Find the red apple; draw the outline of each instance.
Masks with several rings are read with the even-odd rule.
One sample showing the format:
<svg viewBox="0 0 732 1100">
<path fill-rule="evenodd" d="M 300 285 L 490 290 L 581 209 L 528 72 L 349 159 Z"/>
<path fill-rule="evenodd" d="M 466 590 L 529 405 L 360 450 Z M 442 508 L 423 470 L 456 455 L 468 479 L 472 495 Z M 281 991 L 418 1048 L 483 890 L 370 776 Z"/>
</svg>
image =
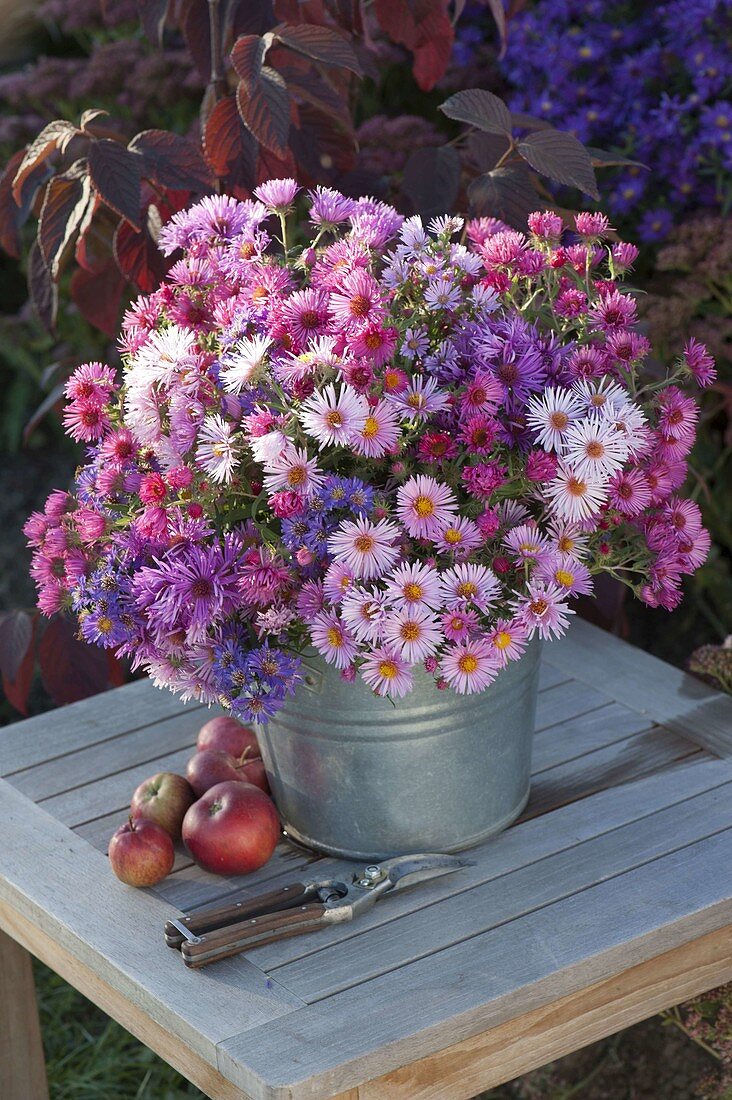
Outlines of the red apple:
<svg viewBox="0 0 732 1100">
<path fill-rule="evenodd" d="M 218 716 L 207 722 L 199 732 L 197 740 L 197 750 L 213 749 L 226 752 L 236 758 L 240 758 L 247 751 L 249 757 L 257 757 L 261 755 L 256 735 L 253 729 L 244 726 L 234 718 L 229 716 Z"/>
<path fill-rule="evenodd" d="M 280 833 L 280 823 L 274 804 L 260 789 L 244 782 L 235 781 L 222 783 L 212 788 L 187 811 L 183 824 L 183 840 L 194 860 L 206 870 L 223 875 L 235 875 L 249 873 L 263 866 L 274 852 Z"/>
<path fill-rule="evenodd" d="M 219 750 L 208 749 L 197 753 L 189 760 L 186 770 L 187 781 L 199 798 L 212 787 L 223 782 L 241 780 L 236 768 L 236 762 L 230 754 Z"/>
<path fill-rule="evenodd" d="M 260 789 L 266 794 L 270 795 L 270 789 L 263 761 L 259 758 L 246 759 L 235 762 L 236 771 L 240 779 L 252 784 Z"/>
<path fill-rule="evenodd" d="M 269 788 L 263 763 L 260 757 L 248 757 L 246 753 L 238 759 L 223 751 L 210 749 L 197 752 L 189 761 L 186 772 L 188 782 L 199 798 L 215 784 L 237 780 L 252 783 L 269 794 Z"/>
<path fill-rule="evenodd" d="M 135 791 L 131 802 L 130 815 L 133 819 L 144 818 L 162 826 L 174 840 L 180 839 L 182 822 L 188 808 L 195 800 L 195 795 L 188 782 L 183 776 L 169 772 L 160 772 L 141 783 Z"/>
<path fill-rule="evenodd" d="M 135 820 L 131 819 L 116 830 L 111 839 L 108 852 L 111 865 L 115 874 L 122 882 L 135 887 L 150 887 L 162 881 L 172 870 L 175 856 L 172 838 L 162 826 L 143 818 Z"/>
</svg>

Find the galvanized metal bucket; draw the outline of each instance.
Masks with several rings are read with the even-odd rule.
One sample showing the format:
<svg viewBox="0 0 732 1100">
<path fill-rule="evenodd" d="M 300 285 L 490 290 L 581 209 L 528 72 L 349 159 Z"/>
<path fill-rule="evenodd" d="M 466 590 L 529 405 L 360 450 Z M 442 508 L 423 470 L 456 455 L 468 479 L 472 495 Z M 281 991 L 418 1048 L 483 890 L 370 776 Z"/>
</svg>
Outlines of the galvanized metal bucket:
<svg viewBox="0 0 732 1100">
<path fill-rule="evenodd" d="M 258 734 L 269 782 L 287 834 L 301 844 L 320 851 L 356 859 L 380 859 L 397 854 L 424 851 L 455 851 L 470 847 L 510 824 L 523 809 L 529 794 L 531 752 L 538 685 L 540 642 L 534 639 L 520 661 L 511 662 L 484 693 L 464 696 L 437 689 L 428 673 L 416 668 L 414 691 L 393 703 L 375 696 L 361 680 L 349 685 L 315 653 L 305 659 L 304 680 L 295 695 Z"/>
</svg>

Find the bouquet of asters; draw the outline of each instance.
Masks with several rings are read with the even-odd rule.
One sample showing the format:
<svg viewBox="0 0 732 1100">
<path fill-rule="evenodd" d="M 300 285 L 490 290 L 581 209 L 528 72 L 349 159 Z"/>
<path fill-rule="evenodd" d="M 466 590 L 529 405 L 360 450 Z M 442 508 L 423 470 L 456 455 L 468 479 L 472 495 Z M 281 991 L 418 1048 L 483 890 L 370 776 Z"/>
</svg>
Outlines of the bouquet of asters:
<svg viewBox="0 0 732 1100">
<path fill-rule="evenodd" d="M 628 242 L 607 243 L 609 226 L 602 214 L 578 214 L 570 234 L 554 212 L 534 213 L 524 235 L 490 219 L 406 218 L 384 203 L 318 188 L 307 196 L 307 215 L 297 220 L 298 185 L 280 178 L 259 186 L 250 202 L 213 196 L 174 216 L 160 231 L 160 248 L 179 255 L 163 285 L 126 312 L 121 334 L 122 373 L 96 362 L 80 366 L 66 386 L 65 428 L 88 449 L 72 493 L 56 491 L 26 525 L 42 612 L 74 610 L 83 639 L 115 650 L 181 696 L 221 703 L 240 719 L 266 721 L 298 683 L 302 652 L 312 646 L 348 680 L 361 677 L 376 693 L 396 698 L 410 691 L 413 667 L 421 662 L 440 687 L 466 693 L 484 689 L 536 632 L 548 639 L 566 631 L 573 597 L 592 592 L 593 576 L 603 571 L 626 582 L 647 605 L 674 608 L 682 577 L 702 564 L 710 544 L 696 504 L 682 495 L 698 409 L 679 383 L 710 384 L 715 368 L 703 345 L 691 340 L 668 373 L 644 371 L 649 342 L 637 331 L 635 300 L 618 282 L 638 253 Z"/>
</svg>

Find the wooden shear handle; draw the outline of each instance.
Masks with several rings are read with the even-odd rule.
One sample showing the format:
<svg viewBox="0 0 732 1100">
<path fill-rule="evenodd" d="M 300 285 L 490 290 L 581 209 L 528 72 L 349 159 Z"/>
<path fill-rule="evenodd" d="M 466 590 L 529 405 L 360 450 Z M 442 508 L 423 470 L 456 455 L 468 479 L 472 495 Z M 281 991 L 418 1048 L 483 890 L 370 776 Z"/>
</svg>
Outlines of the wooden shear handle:
<svg viewBox="0 0 732 1100">
<path fill-rule="evenodd" d="M 184 941 L 181 946 L 181 954 L 187 966 L 197 968 L 204 966 L 211 962 L 237 954 L 248 949 L 288 937 L 316 930 L 327 923 L 323 918 L 327 910 L 323 903 L 313 903 L 274 913 L 264 914 L 204 933 L 194 941 Z"/>
<path fill-rule="evenodd" d="M 295 906 L 301 904 L 311 896 L 307 887 L 301 883 L 292 883 L 285 887 L 239 902 L 203 909 L 193 915 L 182 917 L 176 922 L 185 926 L 193 936 L 197 936 L 245 919 L 277 911 L 286 911 Z M 184 942 L 186 937 L 170 922 L 165 923 L 165 937 L 167 945 L 179 949 Z"/>
</svg>

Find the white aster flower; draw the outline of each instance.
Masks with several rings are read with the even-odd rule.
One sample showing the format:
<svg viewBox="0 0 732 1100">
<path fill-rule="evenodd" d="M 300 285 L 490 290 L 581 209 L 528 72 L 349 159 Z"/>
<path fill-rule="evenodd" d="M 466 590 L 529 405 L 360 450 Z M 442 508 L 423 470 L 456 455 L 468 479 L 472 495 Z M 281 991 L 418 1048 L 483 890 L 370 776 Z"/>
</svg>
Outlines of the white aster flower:
<svg viewBox="0 0 732 1100">
<path fill-rule="evenodd" d="M 199 466 L 205 470 L 214 481 L 223 483 L 231 480 L 238 461 L 238 445 L 231 439 L 235 429 L 217 413 L 206 418 L 198 433 L 198 444 L 196 452 L 196 460 Z"/>
<path fill-rule="evenodd" d="M 228 392 L 238 394 L 244 386 L 256 379 L 261 373 L 265 364 L 267 352 L 272 342 L 271 338 L 258 335 L 241 340 L 230 352 L 222 362 L 221 377 L 224 389 Z"/>
<path fill-rule="evenodd" d="M 581 417 L 584 412 L 582 403 L 578 396 L 570 391 L 561 387 L 549 387 L 540 395 L 534 395 L 528 402 L 526 421 L 534 434 L 536 441 L 547 451 L 560 451 L 566 434 L 572 423 Z"/>
<path fill-rule="evenodd" d="M 571 425 L 565 433 L 562 446 L 563 461 L 580 477 L 590 476 L 600 480 L 609 478 L 623 466 L 628 457 L 628 447 L 622 435 L 610 421 L 597 417 L 587 417 Z"/>
<path fill-rule="evenodd" d="M 343 385 L 339 394 L 333 384 L 329 384 L 322 392 L 315 392 L 303 403 L 299 415 L 300 420 L 306 432 L 317 440 L 320 449 L 327 445 L 348 445 L 362 432 L 369 409 L 366 399 L 349 385 Z"/>
<path fill-rule="evenodd" d="M 592 517 L 607 500 L 608 494 L 606 482 L 590 475 L 582 477 L 569 467 L 560 464 L 557 476 L 542 489 L 551 502 L 551 508 L 555 515 L 561 519 L 574 523 Z"/>
</svg>

